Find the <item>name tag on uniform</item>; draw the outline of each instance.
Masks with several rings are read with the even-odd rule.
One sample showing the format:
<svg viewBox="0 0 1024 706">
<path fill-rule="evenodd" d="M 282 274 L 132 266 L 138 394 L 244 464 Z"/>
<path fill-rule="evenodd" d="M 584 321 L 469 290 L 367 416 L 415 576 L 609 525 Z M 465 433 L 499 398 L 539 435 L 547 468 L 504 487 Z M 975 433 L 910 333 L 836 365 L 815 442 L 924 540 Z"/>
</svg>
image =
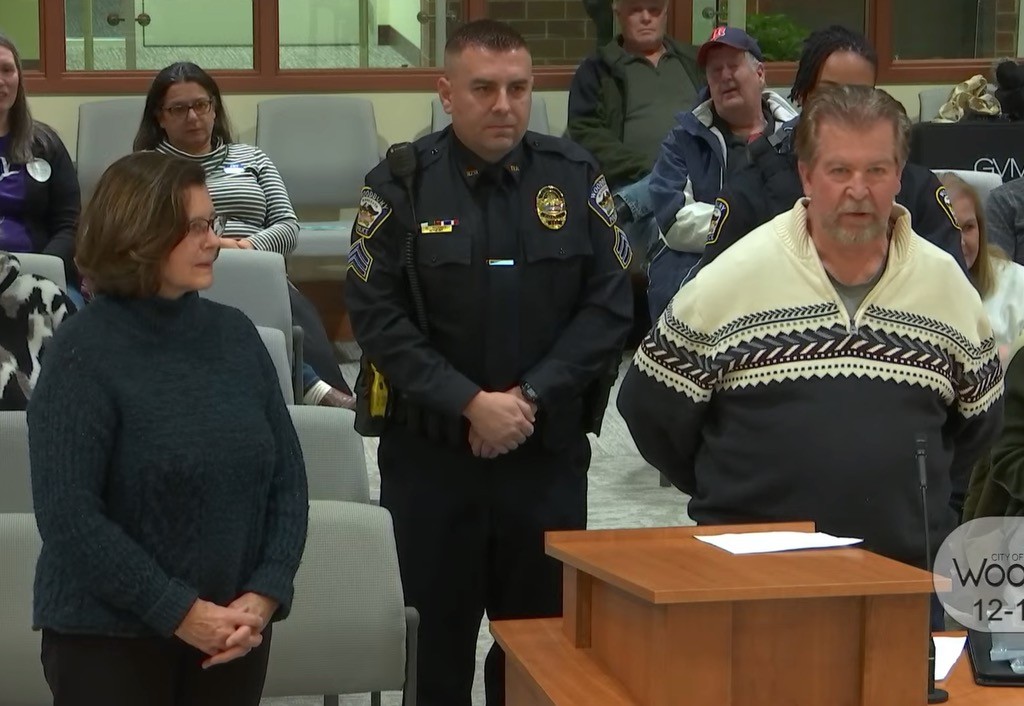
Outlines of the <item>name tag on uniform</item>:
<svg viewBox="0 0 1024 706">
<path fill-rule="evenodd" d="M 515 266 L 515 260 L 509 259 L 488 259 L 487 262 L 488 266 L 495 267 L 508 267 Z"/>
<path fill-rule="evenodd" d="M 423 221 L 420 225 L 421 234 L 434 234 L 451 233 L 453 229 L 458 223 L 458 219 L 451 219 L 447 220 L 439 220 L 431 223 Z"/>
<path fill-rule="evenodd" d="M 245 167 L 240 164 L 235 163 L 224 166 L 224 170 L 225 174 L 230 175 L 240 175 L 245 173 Z"/>
</svg>

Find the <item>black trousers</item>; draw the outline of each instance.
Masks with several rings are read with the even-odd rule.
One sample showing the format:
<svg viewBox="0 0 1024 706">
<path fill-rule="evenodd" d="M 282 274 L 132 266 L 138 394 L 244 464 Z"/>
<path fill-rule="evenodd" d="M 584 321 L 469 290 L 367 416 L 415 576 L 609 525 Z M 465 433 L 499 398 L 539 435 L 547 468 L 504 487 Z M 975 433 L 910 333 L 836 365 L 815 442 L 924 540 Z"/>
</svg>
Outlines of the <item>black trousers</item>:
<svg viewBox="0 0 1024 706">
<path fill-rule="evenodd" d="M 293 322 L 303 328 L 303 354 L 304 362 L 310 365 L 322 381 L 351 396 L 351 390 L 342 375 L 330 341 L 318 312 L 310 300 L 290 283 L 289 292 Z"/>
<path fill-rule="evenodd" d="M 204 670 L 200 667 L 205 655 L 176 638 L 116 638 L 59 634 L 49 629 L 42 632 L 41 659 L 46 680 L 54 697 L 53 706 L 219 706 L 258 706 L 263 688 L 270 649 L 271 631 L 269 626 L 264 632 L 264 643 L 244 657 Z"/>
<path fill-rule="evenodd" d="M 588 440 L 582 434 L 563 452 L 551 453 L 534 442 L 495 460 L 476 459 L 470 452 L 436 445 L 403 429 L 391 429 L 382 435 L 378 455 L 381 477 L 381 505 L 392 513 L 406 602 L 420 611 L 418 682 L 418 706 L 470 706 L 478 632 L 484 610 L 491 620 L 561 616 L 561 564 L 544 553 L 544 531 L 586 528 L 587 476 L 591 454 Z M 496 644 L 485 659 L 485 686 L 488 706 L 504 705 L 504 654 Z"/>
</svg>

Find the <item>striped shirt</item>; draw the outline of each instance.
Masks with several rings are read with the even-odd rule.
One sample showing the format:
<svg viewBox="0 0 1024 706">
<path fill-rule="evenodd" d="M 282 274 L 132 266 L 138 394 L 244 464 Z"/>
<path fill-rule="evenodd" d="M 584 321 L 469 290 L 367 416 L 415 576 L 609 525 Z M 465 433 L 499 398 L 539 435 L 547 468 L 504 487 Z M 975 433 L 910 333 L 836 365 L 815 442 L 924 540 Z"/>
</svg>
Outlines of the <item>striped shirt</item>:
<svg viewBox="0 0 1024 706">
<path fill-rule="evenodd" d="M 288 255 L 295 249 L 299 225 L 285 186 L 277 169 L 264 152 L 257 147 L 240 143 L 220 144 L 206 155 L 193 155 L 180 151 L 165 141 L 156 147 L 159 152 L 200 162 L 206 172 L 207 186 L 216 211 L 226 219 L 226 237 L 246 237 L 256 249 Z"/>
</svg>

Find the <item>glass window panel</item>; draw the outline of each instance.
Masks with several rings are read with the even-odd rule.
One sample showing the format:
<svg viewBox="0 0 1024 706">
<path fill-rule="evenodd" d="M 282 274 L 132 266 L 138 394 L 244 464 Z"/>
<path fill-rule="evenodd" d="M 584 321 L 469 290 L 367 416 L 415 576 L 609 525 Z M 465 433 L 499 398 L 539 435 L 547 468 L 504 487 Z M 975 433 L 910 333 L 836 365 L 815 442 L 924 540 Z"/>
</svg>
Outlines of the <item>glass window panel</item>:
<svg viewBox="0 0 1024 706">
<path fill-rule="evenodd" d="M 0 33 L 7 35 L 17 47 L 24 69 L 28 70 L 41 68 L 39 12 L 39 0 L 0 0 L 3 4 L 3 11 L 0 17 Z"/>
<path fill-rule="evenodd" d="M 283 70 L 430 67 L 438 65 L 439 51 L 448 35 L 463 20 L 465 3 L 459 0 L 326 0 L 288 0 L 279 4 L 279 65 Z M 437 7 L 444 7 L 446 11 L 438 16 Z"/>
<path fill-rule="evenodd" d="M 1019 49 L 1020 11 L 1016 0 L 903 0 L 892 3 L 894 53 L 897 60 L 1016 57 L 1021 54 Z"/>
<path fill-rule="evenodd" d="M 69 71 L 158 70 L 176 61 L 193 61 L 205 69 L 253 69 L 253 0 L 65 0 L 66 65 Z"/>
<path fill-rule="evenodd" d="M 817 0 L 729 0 L 718 4 L 725 7 L 724 17 L 729 24 L 743 26 L 758 42 L 767 61 L 798 61 L 804 38 L 812 31 L 834 24 L 838 24 L 864 32 L 867 17 L 865 0 L 830 0 L 827 4 Z M 746 10 L 741 22 L 735 17 L 737 9 Z"/>
</svg>

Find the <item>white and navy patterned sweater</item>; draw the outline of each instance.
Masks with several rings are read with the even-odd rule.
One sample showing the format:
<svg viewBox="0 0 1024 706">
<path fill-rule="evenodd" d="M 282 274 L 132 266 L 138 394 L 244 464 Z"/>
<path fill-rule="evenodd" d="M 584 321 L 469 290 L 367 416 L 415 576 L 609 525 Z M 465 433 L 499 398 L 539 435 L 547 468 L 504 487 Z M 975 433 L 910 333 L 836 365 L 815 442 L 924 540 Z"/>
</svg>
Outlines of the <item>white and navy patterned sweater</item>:
<svg viewBox="0 0 1024 706">
<path fill-rule="evenodd" d="M 56 328 L 75 308 L 54 282 L 29 274 L 21 274 L 20 265 L 15 257 L 0 251 L 0 410 L 24 410 L 39 376 L 41 361 L 47 344 Z"/>
<path fill-rule="evenodd" d="M 897 205 L 886 269 L 851 319 L 823 267 L 806 228 L 806 202 L 801 202 L 734 245 L 682 289 L 638 350 L 622 385 L 617 403 L 643 456 L 690 496 L 689 514 L 699 524 L 811 520 L 823 531 L 864 538 L 866 549 L 919 565 L 925 555 L 914 439 L 927 435 L 930 519 L 938 542 L 954 525 L 974 463 L 990 444 L 1001 422 L 1002 374 L 991 331 L 979 297 L 952 258 L 912 232 L 909 214 Z"/>
</svg>

